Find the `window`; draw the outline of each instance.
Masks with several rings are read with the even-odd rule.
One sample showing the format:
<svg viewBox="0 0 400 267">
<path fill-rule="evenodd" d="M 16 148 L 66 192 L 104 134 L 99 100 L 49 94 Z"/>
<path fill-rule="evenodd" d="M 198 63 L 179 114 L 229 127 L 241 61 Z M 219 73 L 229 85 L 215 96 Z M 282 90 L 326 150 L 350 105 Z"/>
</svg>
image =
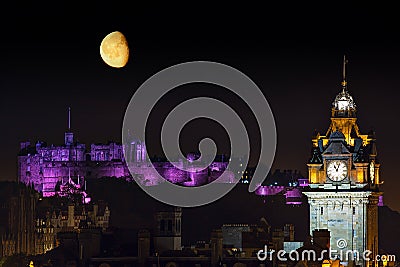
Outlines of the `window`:
<svg viewBox="0 0 400 267">
<path fill-rule="evenodd" d="M 172 220 L 168 220 L 168 230 L 169 232 L 172 231 Z"/>
<path fill-rule="evenodd" d="M 165 222 L 166 221 L 162 220 L 160 222 L 160 230 L 161 232 L 165 231 Z"/>
<path fill-rule="evenodd" d="M 323 211 L 324 213 L 323 208 L 324 207 L 321 207 L 320 210 L 320 214 L 323 215 Z"/>
<path fill-rule="evenodd" d="M 354 206 L 352 209 L 353 215 L 357 214 L 356 213 L 356 208 Z"/>
</svg>

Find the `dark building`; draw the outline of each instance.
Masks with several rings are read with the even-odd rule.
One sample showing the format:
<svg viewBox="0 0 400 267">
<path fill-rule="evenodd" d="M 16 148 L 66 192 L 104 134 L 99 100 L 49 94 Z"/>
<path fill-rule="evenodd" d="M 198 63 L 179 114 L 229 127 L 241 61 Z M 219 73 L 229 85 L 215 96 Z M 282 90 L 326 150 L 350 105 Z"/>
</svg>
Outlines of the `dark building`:
<svg viewBox="0 0 400 267">
<path fill-rule="evenodd" d="M 37 253 L 35 249 L 35 242 L 37 238 L 35 234 L 35 227 L 36 205 L 39 195 L 31 186 L 27 186 L 21 183 L 3 182 L 0 188 L 0 233 L 1 237 L 0 250 L 0 256 L 9 256 L 17 254 L 33 255 Z"/>
</svg>

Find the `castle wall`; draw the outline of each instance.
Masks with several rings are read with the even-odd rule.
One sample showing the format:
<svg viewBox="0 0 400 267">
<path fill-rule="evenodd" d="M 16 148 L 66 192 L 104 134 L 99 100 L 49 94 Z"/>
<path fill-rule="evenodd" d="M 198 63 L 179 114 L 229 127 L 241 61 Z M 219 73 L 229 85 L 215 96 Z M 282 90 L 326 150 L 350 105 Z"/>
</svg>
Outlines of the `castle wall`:
<svg viewBox="0 0 400 267">
<path fill-rule="evenodd" d="M 92 144 L 91 147 L 90 153 L 91 161 L 102 161 L 123 160 L 123 152 L 122 145 L 119 145 L 115 143 L 111 143 L 109 144 Z"/>
<path fill-rule="evenodd" d="M 64 146 L 47 146 L 42 142 L 38 142 L 35 147 L 30 146 L 30 142 L 25 142 L 21 143 L 21 151 L 18 157 L 18 179 L 26 184 L 32 184 L 36 190 L 42 192 L 45 197 L 55 195 L 57 185 L 71 179 L 77 184 L 80 176 L 80 186 L 82 186 L 83 179 L 95 179 L 103 177 L 130 178 L 134 178 L 143 185 L 150 186 L 158 185 L 166 180 L 174 183 L 178 183 L 187 186 L 200 186 L 214 181 L 225 183 L 234 183 L 236 180 L 234 174 L 229 171 L 220 176 L 225 170 L 228 162 L 214 162 L 210 167 L 203 170 L 201 166 L 183 166 L 183 162 L 176 162 L 175 165 L 181 168 L 185 167 L 186 171 L 175 167 L 172 163 L 164 162 L 149 164 L 146 160 L 146 152 L 145 143 L 138 141 L 133 142 L 127 147 L 113 142 L 106 144 L 91 144 L 90 151 L 86 151 L 84 144 L 70 142 L 69 138 Z M 125 149 L 128 160 L 125 160 L 123 152 Z M 132 176 L 127 166 L 136 175 Z"/>
</svg>

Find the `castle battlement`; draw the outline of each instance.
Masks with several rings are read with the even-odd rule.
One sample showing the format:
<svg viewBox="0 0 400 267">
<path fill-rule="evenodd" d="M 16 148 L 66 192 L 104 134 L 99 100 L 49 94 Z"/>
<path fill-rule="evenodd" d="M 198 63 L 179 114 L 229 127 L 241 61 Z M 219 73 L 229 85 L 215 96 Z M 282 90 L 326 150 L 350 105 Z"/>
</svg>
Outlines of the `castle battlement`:
<svg viewBox="0 0 400 267">
<path fill-rule="evenodd" d="M 65 141 L 63 145 L 49 145 L 40 141 L 33 145 L 29 142 L 22 142 L 20 151 L 18 155 L 18 180 L 26 184 L 32 184 L 37 191 L 42 192 L 44 197 L 55 196 L 59 190 L 60 185 L 64 185 L 67 181 L 71 181 L 79 188 L 84 188 L 85 179 L 97 179 L 103 177 L 113 177 L 131 180 L 135 179 L 142 184 L 148 186 L 153 186 L 167 181 L 185 186 L 197 186 L 209 183 L 219 178 L 220 174 L 226 169 L 229 161 L 221 162 L 215 161 L 206 169 L 197 172 L 197 166 L 183 166 L 184 162 L 160 162 L 148 163 L 145 143 L 139 140 L 134 140 L 126 146 L 116 142 L 109 142 L 105 144 L 95 143 L 88 146 L 74 141 L 73 133 L 69 130 L 65 133 Z M 236 179 L 232 173 L 219 182 L 234 183 Z M 186 167 L 187 171 L 182 170 L 174 166 Z M 133 172 L 133 176 L 129 170 L 128 165 Z M 162 180 L 158 174 L 162 174 Z"/>
</svg>

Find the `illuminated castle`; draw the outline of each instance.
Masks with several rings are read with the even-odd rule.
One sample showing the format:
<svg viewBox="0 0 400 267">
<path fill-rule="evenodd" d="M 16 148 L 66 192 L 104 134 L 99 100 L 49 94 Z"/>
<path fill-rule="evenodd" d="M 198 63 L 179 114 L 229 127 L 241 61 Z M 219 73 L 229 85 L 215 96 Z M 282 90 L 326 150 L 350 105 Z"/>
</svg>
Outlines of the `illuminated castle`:
<svg viewBox="0 0 400 267">
<path fill-rule="evenodd" d="M 86 179 L 94 179 L 104 177 L 111 177 L 133 179 L 127 167 L 127 163 L 138 177 L 141 183 L 147 186 L 153 186 L 168 181 L 185 186 L 197 186 L 205 184 L 217 179 L 226 168 L 228 161 L 215 161 L 206 170 L 189 172 L 178 169 L 170 162 L 154 162 L 152 167 L 146 160 L 146 149 L 144 141 L 132 140 L 127 147 L 113 141 L 106 144 L 91 144 L 88 149 L 85 145 L 74 140 L 74 135 L 70 127 L 70 111 L 69 109 L 68 124 L 68 129 L 65 133 L 64 145 L 48 145 L 44 142 L 38 141 L 34 146 L 29 142 L 22 142 L 18 156 L 18 180 L 26 184 L 32 184 L 37 191 L 42 192 L 44 197 L 52 196 L 59 194 L 60 188 L 73 184 L 79 189 L 84 189 Z M 236 179 L 231 171 L 226 180 L 221 182 L 233 183 Z M 184 162 L 175 162 L 175 166 L 195 168 L 197 166 L 183 166 Z M 123 149 L 129 159 L 128 164 L 124 157 Z M 160 179 L 159 172 L 165 179 Z"/>
<path fill-rule="evenodd" d="M 371 265 L 373 261 L 367 262 L 360 256 L 367 250 L 371 251 L 370 258 L 376 257 L 378 250 L 378 206 L 383 197 L 379 187 L 382 182 L 379 174 L 380 166 L 378 158 L 374 131 L 367 134 L 361 133 L 356 122 L 356 104 L 348 92 L 345 72 L 346 60 L 344 60 L 342 90 L 334 99 L 331 116 L 331 123 L 326 134 L 322 135 L 318 133 L 312 138 L 313 148 L 311 157 L 308 162 L 309 190 L 303 193 L 308 197 L 310 212 L 310 233 L 319 229 L 329 229 L 331 237 L 329 248 L 344 262 L 352 262 L 357 265 L 364 266 Z"/>
</svg>

